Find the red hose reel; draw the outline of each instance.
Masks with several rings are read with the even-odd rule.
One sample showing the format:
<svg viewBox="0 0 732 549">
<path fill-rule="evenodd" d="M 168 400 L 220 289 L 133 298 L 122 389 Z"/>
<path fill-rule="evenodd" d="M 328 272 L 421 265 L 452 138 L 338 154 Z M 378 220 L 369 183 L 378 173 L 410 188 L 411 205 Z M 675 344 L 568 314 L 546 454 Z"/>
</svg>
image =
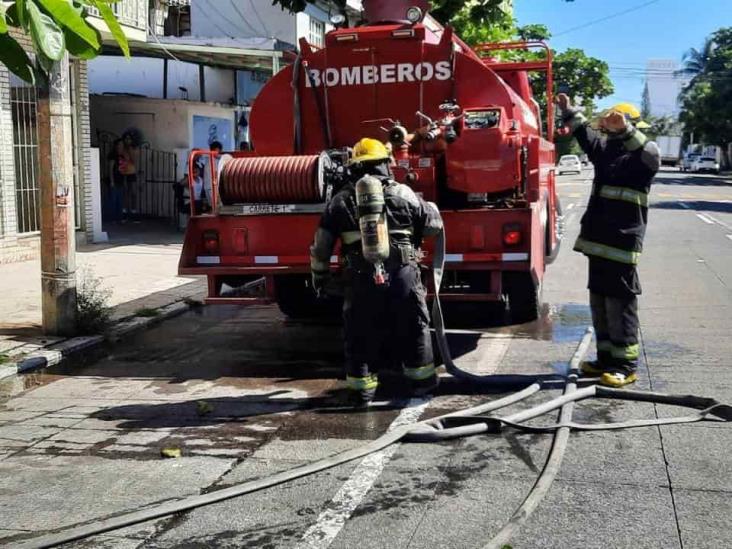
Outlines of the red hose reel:
<svg viewBox="0 0 732 549">
<path fill-rule="evenodd" d="M 323 154 L 317 155 L 228 158 L 220 168 L 219 189 L 222 202 L 227 205 L 236 204 L 267 203 L 279 204 L 314 203 L 324 202 L 325 184 L 323 174 L 330 158 Z"/>
</svg>

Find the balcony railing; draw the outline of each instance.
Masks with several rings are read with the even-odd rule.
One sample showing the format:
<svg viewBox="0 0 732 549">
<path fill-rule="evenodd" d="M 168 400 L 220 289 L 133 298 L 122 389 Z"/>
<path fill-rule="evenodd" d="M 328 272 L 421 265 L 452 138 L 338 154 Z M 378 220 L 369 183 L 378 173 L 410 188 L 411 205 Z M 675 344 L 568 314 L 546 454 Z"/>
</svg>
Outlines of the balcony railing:
<svg viewBox="0 0 732 549">
<path fill-rule="evenodd" d="M 121 25 L 144 31 L 146 31 L 149 11 L 148 8 L 148 0 L 122 0 L 111 4 L 111 7 Z M 89 14 L 99 17 L 97 9 L 89 6 Z"/>
</svg>

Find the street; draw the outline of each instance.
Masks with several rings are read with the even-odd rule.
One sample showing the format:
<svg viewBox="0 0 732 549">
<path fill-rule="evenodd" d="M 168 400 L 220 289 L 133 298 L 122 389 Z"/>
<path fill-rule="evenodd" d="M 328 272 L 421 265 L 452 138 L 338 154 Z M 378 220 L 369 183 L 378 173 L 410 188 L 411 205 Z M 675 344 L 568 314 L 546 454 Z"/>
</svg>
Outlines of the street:
<svg viewBox="0 0 732 549">
<path fill-rule="evenodd" d="M 383 434 L 390 426 L 441 414 L 499 397 L 470 394 L 446 377 L 435 398 L 404 401 L 383 394 L 369 411 L 353 411 L 338 406 L 342 355 L 339 325 L 290 322 L 274 307 L 207 306 L 199 308 L 77 361 L 0 382 L 0 546 L 10 547 L 28 537 L 190 495 L 206 493 L 298 466 L 360 445 Z M 480 548 L 502 527 L 529 492 L 546 459 L 552 436 L 506 430 L 502 435 L 486 435 L 437 444 L 404 443 L 371 456 L 281 486 L 67 545 L 71 547 L 141 548 L 145 547 Z M 710 423 L 573 434 L 559 475 L 546 498 L 511 543 L 513 548 L 732 548 L 729 518 L 732 508 L 732 433 L 727 426 Z M 642 365 L 635 388 L 669 393 L 701 395 L 732 404 L 732 178 L 723 176 L 688 174 L 664 167 L 653 187 L 641 274 Z M 565 219 L 565 235 L 561 253 L 546 275 L 541 319 L 525 325 L 463 328 L 449 333 L 457 363 L 475 373 L 553 373 L 568 361 L 591 320 L 586 291 L 586 259 L 571 250 L 589 194 L 592 171 L 557 178 Z M 596 400 L 576 405 L 574 419 L 589 423 L 651 418 L 683 412 L 654 404 Z M 542 392 L 516 407 L 526 407 L 549 398 Z M 180 458 L 162 459 L 162 449 L 180 449 Z"/>
</svg>

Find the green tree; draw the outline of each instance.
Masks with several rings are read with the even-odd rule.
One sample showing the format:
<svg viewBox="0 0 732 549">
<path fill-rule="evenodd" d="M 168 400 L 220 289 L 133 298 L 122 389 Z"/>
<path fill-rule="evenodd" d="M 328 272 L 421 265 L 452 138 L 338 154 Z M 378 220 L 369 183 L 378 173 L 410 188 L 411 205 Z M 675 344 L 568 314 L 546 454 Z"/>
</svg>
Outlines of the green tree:
<svg viewBox="0 0 732 549">
<path fill-rule="evenodd" d="M 647 121 L 651 116 L 651 107 L 650 94 L 649 89 L 647 81 L 644 86 L 641 104 L 641 115 L 643 119 Z"/>
<path fill-rule="evenodd" d="M 609 67 L 607 63 L 599 59 L 587 56 L 583 50 L 576 48 L 571 48 L 556 55 L 554 59 L 554 74 L 557 85 L 567 89 L 577 103 L 583 105 L 588 114 L 595 110 L 595 100 L 605 97 L 613 93 L 614 88 L 609 76 Z"/>
<path fill-rule="evenodd" d="M 16 0 L 8 3 L 0 3 L 0 60 L 12 73 L 29 82 L 35 82 L 36 76 L 46 74 L 55 62 L 60 60 L 67 51 L 72 55 L 84 59 L 90 59 L 97 56 L 101 51 L 102 43 L 100 33 L 88 22 L 89 8 L 95 9 L 103 19 L 126 56 L 129 56 L 129 46 L 122 30 L 109 4 L 115 0 Z M 28 55 L 9 32 L 11 28 L 16 28 L 29 35 L 33 43 L 35 63 Z"/>
<path fill-rule="evenodd" d="M 680 96 L 682 106 L 681 119 L 687 132 L 694 132 L 697 137 L 707 143 L 721 146 L 726 155 L 728 146 L 732 141 L 732 26 L 714 32 L 705 43 L 708 54 L 703 66 Z M 730 159 L 726 158 L 727 165 Z"/>
</svg>

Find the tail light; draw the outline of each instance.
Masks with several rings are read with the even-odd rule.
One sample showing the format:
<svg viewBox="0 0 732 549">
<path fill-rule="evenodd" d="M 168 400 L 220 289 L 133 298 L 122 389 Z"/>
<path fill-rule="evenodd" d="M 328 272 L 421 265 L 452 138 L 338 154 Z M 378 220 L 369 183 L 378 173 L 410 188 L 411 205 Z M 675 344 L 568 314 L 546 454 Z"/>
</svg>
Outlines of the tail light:
<svg viewBox="0 0 732 549">
<path fill-rule="evenodd" d="M 523 241 L 523 237 L 522 226 L 519 224 L 507 224 L 503 226 L 503 243 L 507 246 L 516 246 L 520 245 Z"/>
<path fill-rule="evenodd" d="M 219 242 L 219 235 L 218 231 L 214 230 L 208 230 L 203 232 L 203 247 L 206 253 L 210 255 L 215 255 L 219 254 L 220 249 Z"/>
</svg>

